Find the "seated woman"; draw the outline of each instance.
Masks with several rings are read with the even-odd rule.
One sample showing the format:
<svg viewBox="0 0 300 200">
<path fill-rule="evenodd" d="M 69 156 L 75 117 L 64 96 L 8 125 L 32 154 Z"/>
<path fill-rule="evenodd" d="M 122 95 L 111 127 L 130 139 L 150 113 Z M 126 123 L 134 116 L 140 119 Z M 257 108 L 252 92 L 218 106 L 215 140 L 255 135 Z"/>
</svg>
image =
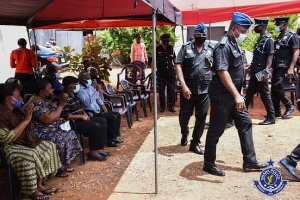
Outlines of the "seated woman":
<svg viewBox="0 0 300 200">
<path fill-rule="evenodd" d="M 21 109 L 20 92 L 11 84 L 0 84 L 0 144 L 4 146 L 7 161 L 13 168 L 20 181 L 20 195 L 24 197 L 30 197 L 39 200 L 50 199 L 46 194 L 50 194 L 59 191 L 54 188 L 48 188 L 43 185 L 43 179 L 47 176 L 51 176 L 55 175 L 58 169 L 62 166 L 56 149 L 56 145 L 50 142 L 39 139 L 31 121 L 33 109 L 33 104 L 28 104 L 27 111 L 25 114 Z"/>
<path fill-rule="evenodd" d="M 55 98 L 59 98 L 59 97 L 63 90 L 63 85 L 59 82 L 58 77 L 59 79 L 59 73 L 55 67 L 53 66 L 47 66 L 46 71 L 45 69 L 45 73 L 46 77 L 45 75 L 46 80 L 50 82 L 51 83 L 54 90 L 54 92 L 53 93 Z"/>
<path fill-rule="evenodd" d="M 35 93 L 28 102 L 34 104 L 33 118 L 33 122 L 37 131 L 39 137 L 45 140 L 55 143 L 59 152 L 61 163 L 65 166 L 66 172 L 74 171 L 74 169 L 68 167 L 71 162 L 82 149 L 79 141 L 77 137 L 75 132 L 72 130 L 67 131 L 60 128 L 60 127 L 64 122 L 60 117 L 62 110 L 66 103 L 68 98 L 68 94 L 62 94 L 57 105 L 51 101 L 53 94 L 53 90 L 51 84 L 45 79 L 42 78 L 37 80 L 35 89 Z M 67 172 L 66 175 L 62 174 L 62 176 L 67 176 Z"/>
<path fill-rule="evenodd" d="M 112 155 L 108 152 L 104 152 L 104 148 L 107 142 L 107 124 L 105 118 L 99 117 L 89 117 L 81 108 L 80 102 L 76 94 L 78 92 L 79 86 L 78 79 L 72 76 L 66 76 L 63 80 L 64 92 L 66 92 L 69 96 L 68 100 L 62 112 L 61 117 L 68 119 L 75 120 L 76 126 L 76 130 L 79 133 L 89 137 L 89 142 L 90 152 L 88 155 L 88 159 L 91 160 L 102 161 L 106 160 L 107 156 Z"/>
</svg>

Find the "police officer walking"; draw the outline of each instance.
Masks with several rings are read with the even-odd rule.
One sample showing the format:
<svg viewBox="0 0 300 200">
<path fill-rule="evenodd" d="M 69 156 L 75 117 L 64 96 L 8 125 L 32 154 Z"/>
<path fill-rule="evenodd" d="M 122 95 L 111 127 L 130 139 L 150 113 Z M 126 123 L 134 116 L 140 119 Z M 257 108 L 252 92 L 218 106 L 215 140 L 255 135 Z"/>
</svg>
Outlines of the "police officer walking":
<svg viewBox="0 0 300 200">
<path fill-rule="evenodd" d="M 273 72 L 271 94 L 275 112 L 275 117 L 287 118 L 295 111 L 295 107 L 293 106 L 291 101 L 286 97 L 284 89 L 283 84 L 286 79 L 286 75 L 291 77 L 294 76 L 294 68 L 296 63 L 299 56 L 299 40 L 297 36 L 288 30 L 288 22 L 289 18 L 285 17 L 286 18 L 275 18 L 275 31 L 280 32 L 279 36 L 276 39 L 274 43 L 275 47 L 275 52 L 273 62 L 273 67 L 274 71 Z M 280 101 L 285 105 L 286 109 L 285 113 L 282 116 L 281 111 Z"/>
<path fill-rule="evenodd" d="M 268 79 L 271 74 L 272 61 L 274 52 L 274 44 L 272 39 L 272 35 L 266 32 L 269 19 L 255 19 L 255 25 L 254 31 L 260 34 L 260 36 L 256 43 L 254 47 L 253 54 L 253 59 L 251 65 L 251 74 L 249 83 L 248 88 L 246 92 L 245 103 L 247 108 L 248 108 L 254 95 L 259 92 L 260 96 L 265 107 L 267 112 L 267 117 L 264 121 L 259 123 L 261 125 L 267 125 L 275 123 L 275 114 L 274 109 L 269 90 Z"/>
<path fill-rule="evenodd" d="M 243 170 L 248 172 L 254 169 L 261 169 L 266 167 L 266 165 L 258 163 L 255 152 L 252 134 L 252 121 L 246 108 L 243 96 L 241 95 L 241 91 L 244 78 L 244 70 L 241 50 L 238 44 L 246 38 L 246 33 L 252 23 L 251 18 L 245 14 L 237 12 L 235 12 L 227 34 L 221 39 L 219 43 L 215 46 L 213 54 L 213 70 L 215 73 L 209 88 L 209 96 L 211 101 L 210 124 L 207 135 L 206 140 L 204 158 L 204 165 L 203 170 L 213 175 L 222 176 L 226 174 L 215 165 L 216 155 L 216 147 L 219 140 L 225 129 L 225 127 L 229 117 L 232 117 L 235 122 L 235 125 L 238 131 L 243 157 Z"/>
<path fill-rule="evenodd" d="M 158 46 L 156 51 L 157 53 L 157 74 L 158 80 L 159 94 L 160 108 L 160 112 L 164 112 L 166 103 L 165 100 L 165 89 L 167 86 L 167 106 L 169 111 L 171 112 L 175 112 L 174 108 L 175 102 L 175 86 L 176 80 L 174 64 L 175 58 L 175 53 L 173 47 L 174 46 L 169 45 L 170 39 L 170 35 L 168 34 L 163 34 L 160 38 L 162 43 Z"/>
<path fill-rule="evenodd" d="M 296 148 L 290 153 L 291 154 L 285 157 L 286 158 L 281 159 L 279 163 L 295 180 L 300 181 L 300 175 L 297 175 L 295 168 L 296 168 L 297 164 L 300 160 L 300 144 L 298 144 Z"/>
<path fill-rule="evenodd" d="M 207 35 L 207 28 L 202 22 L 196 26 L 194 35 L 195 39 L 194 41 L 184 44 L 177 56 L 176 61 L 176 73 L 182 87 L 182 90 L 180 100 L 180 106 L 179 121 L 181 129 L 182 138 L 181 139 L 181 145 L 183 146 L 187 145 L 187 139 L 189 132 L 188 124 L 190 118 L 193 114 L 195 108 L 195 116 L 196 120 L 193 132 L 193 138 L 191 142 L 189 150 L 201 155 L 205 152 L 199 147 L 200 139 L 204 130 L 207 113 L 209 105 L 208 86 L 211 81 L 212 50 L 209 46 L 204 45 Z"/>
</svg>

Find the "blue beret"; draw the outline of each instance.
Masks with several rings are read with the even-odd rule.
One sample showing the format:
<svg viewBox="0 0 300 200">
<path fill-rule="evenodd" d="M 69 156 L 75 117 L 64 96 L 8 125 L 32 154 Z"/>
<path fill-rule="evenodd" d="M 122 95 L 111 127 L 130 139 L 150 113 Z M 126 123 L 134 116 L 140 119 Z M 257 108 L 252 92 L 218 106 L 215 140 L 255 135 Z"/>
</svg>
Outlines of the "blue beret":
<svg viewBox="0 0 300 200">
<path fill-rule="evenodd" d="M 252 23 L 253 25 L 253 22 L 249 16 L 243 13 L 238 12 L 234 12 L 233 15 L 232 22 L 241 26 L 246 29 L 249 29 L 251 25 Z"/>
<path fill-rule="evenodd" d="M 202 22 L 195 27 L 195 32 L 203 33 L 207 34 L 207 28 L 203 22 Z"/>
<path fill-rule="evenodd" d="M 267 25 L 269 20 L 270 19 L 264 18 L 257 18 L 255 19 L 254 20 L 256 25 Z"/>
</svg>

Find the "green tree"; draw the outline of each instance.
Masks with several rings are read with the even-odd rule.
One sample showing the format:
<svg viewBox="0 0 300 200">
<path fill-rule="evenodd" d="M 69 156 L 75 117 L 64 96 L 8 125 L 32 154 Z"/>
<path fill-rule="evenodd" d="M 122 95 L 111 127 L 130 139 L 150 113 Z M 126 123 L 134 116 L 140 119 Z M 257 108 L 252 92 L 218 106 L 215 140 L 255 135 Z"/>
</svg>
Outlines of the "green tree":
<svg viewBox="0 0 300 200">
<path fill-rule="evenodd" d="M 100 36 L 102 45 L 108 50 L 110 54 L 114 52 L 115 51 L 120 51 L 122 56 L 125 58 L 125 62 L 128 63 L 130 60 L 130 56 L 131 46 L 135 41 L 135 34 L 140 33 L 142 37 L 142 42 L 145 43 L 147 51 L 148 56 L 151 57 L 152 55 L 152 28 L 150 27 L 140 27 L 138 28 L 119 28 L 107 29 L 101 32 L 99 35 Z M 157 45 L 160 43 L 160 38 L 159 38 L 161 35 L 166 33 L 170 34 L 170 44 L 174 44 L 176 39 L 175 32 L 175 27 L 167 26 L 163 26 L 161 27 L 157 27 L 157 37 L 156 41 Z"/>
</svg>

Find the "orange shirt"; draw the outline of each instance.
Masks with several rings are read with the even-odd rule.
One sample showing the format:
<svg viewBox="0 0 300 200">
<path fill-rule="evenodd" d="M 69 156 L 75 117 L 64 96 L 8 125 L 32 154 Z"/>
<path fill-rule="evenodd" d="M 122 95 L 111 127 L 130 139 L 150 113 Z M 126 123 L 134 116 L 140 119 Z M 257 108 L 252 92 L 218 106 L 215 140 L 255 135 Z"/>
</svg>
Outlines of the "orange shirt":
<svg viewBox="0 0 300 200">
<path fill-rule="evenodd" d="M 10 60 L 10 64 L 11 68 L 16 68 L 15 73 L 22 73 L 33 74 L 33 67 L 36 67 L 37 65 L 36 55 L 35 55 L 34 51 L 26 48 L 18 48 L 20 49 L 16 49 L 11 52 Z"/>
</svg>

